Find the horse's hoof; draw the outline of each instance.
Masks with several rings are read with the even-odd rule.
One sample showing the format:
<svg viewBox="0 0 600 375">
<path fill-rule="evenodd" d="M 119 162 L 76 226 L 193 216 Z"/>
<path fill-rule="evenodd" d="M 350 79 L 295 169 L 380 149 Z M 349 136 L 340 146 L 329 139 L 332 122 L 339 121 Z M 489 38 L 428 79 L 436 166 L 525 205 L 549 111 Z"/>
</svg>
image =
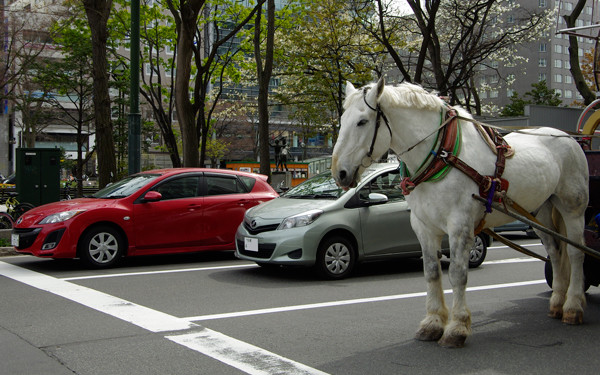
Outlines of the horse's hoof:
<svg viewBox="0 0 600 375">
<path fill-rule="evenodd" d="M 581 311 L 568 311 L 563 314 L 562 318 L 562 322 L 566 324 L 573 325 L 579 325 L 583 323 L 583 312 Z"/>
<path fill-rule="evenodd" d="M 415 335 L 415 339 L 422 341 L 436 341 L 440 339 L 442 337 L 443 333 L 443 328 L 431 329 L 420 328 Z"/>
<path fill-rule="evenodd" d="M 460 348 L 464 347 L 465 342 L 468 336 L 464 335 L 456 334 L 452 334 L 450 335 L 444 335 L 438 342 L 439 345 L 445 348 Z"/>
<path fill-rule="evenodd" d="M 563 315 L 562 309 L 558 308 L 551 308 L 548 314 L 549 317 L 555 319 L 562 319 Z"/>
</svg>

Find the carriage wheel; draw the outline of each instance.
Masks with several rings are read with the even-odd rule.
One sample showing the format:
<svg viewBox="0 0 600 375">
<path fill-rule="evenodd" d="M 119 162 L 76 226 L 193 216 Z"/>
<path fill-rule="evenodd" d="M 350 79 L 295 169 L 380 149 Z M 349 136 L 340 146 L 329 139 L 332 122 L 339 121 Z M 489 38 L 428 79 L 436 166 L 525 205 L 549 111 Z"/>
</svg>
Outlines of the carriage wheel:
<svg viewBox="0 0 600 375">
<path fill-rule="evenodd" d="M 320 245 L 317 253 L 317 257 L 315 267 L 317 272 L 323 277 L 327 279 L 342 279 L 348 276 L 352 271 L 356 262 L 356 252 L 352 242 L 341 236 L 337 235 L 326 238 Z"/>
<path fill-rule="evenodd" d="M 548 257 L 548 261 L 545 264 L 544 273 L 547 284 L 550 288 L 552 288 L 553 278 L 553 270 L 551 262 L 549 258 Z M 585 274 L 585 272 L 584 273 L 584 293 L 588 290 L 591 285 L 586 279 Z M 586 270 L 584 266 L 584 271 Z"/>
</svg>

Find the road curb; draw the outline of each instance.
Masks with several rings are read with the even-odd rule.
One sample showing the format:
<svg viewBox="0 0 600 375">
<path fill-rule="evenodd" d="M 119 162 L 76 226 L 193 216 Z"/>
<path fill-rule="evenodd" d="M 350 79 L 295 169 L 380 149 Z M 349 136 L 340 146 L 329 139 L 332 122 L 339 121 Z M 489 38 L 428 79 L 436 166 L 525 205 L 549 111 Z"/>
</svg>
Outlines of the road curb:
<svg viewBox="0 0 600 375">
<path fill-rule="evenodd" d="M 20 254 L 16 252 L 13 247 L 0 247 L 0 257 L 9 256 L 18 255 Z"/>
</svg>

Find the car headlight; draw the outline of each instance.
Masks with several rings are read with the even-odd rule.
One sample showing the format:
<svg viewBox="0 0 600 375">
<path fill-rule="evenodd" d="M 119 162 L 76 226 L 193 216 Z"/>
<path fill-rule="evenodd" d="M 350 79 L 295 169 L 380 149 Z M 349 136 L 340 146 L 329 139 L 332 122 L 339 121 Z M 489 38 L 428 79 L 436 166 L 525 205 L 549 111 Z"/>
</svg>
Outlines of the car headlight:
<svg viewBox="0 0 600 375">
<path fill-rule="evenodd" d="M 285 218 L 282 223 L 278 226 L 277 230 L 289 229 L 291 228 L 300 227 L 308 225 L 312 223 L 319 217 L 320 217 L 323 212 L 324 211 L 316 209 Z"/>
<path fill-rule="evenodd" d="M 63 222 L 70 219 L 79 214 L 85 211 L 86 210 L 71 210 L 50 215 L 41 220 L 38 224 L 47 224 Z"/>
</svg>

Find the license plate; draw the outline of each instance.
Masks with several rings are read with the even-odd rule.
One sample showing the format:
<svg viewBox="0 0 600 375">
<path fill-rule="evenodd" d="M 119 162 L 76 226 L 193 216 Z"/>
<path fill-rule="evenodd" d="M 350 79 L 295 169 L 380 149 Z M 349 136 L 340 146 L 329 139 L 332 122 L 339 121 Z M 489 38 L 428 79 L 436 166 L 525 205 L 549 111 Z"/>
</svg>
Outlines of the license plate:
<svg viewBox="0 0 600 375">
<path fill-rule="evenodd" d="M 17 234 L 11 234 L 11 245 L 15 247 L 18 247 L 19 245 L 19 235 Z"/>
<path fill-rule="evenodd" d="M 245 242 L 244 247 L 246 251 L 249 251 L 258 252 L 258 239 L 245 237 Z"/>
</svg>

